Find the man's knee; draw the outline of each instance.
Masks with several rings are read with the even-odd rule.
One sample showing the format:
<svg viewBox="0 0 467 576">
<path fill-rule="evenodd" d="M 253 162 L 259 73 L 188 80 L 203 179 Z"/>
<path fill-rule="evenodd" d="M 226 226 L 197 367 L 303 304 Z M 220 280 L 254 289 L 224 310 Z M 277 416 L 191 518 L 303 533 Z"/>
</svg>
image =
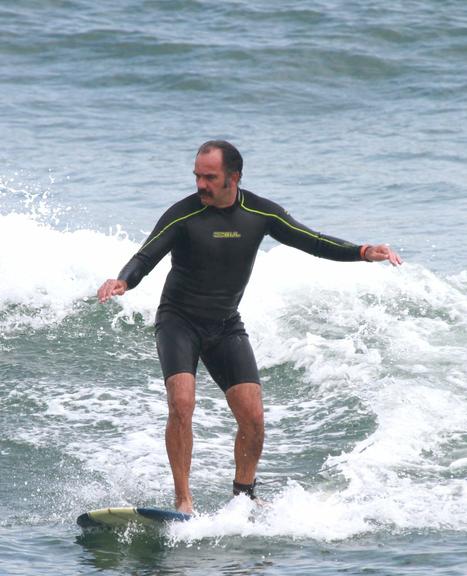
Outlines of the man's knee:
<svg viewBox="0 0 467 576">
<path fill-rule="evenodd" d="M 166 382 L 167 394 L 167 399 L 169 411 L 169 416 L 176 419 L 181 420 L 191 419 L 195 406 L 195 380 L 192 374 L 186 373 L 180 373 L 169 377 Z"/>
<path fill-rule="evenodd" d="M 253 428 L 259 431 L 264 427 L 264 413 L 262 400 L 261 387 L 257 384 L 251 382 L 246 384 L 239 384 L 229 389 L 226 394 L 228 402 L 240 427 L 244 427 Z"/>
<path fill-rule="evenodd" d="M 238 419 L 240 425 L 245 426 L 251 427 L 258 430 L 264 428 L 264 413 L 262 403 L 257 405 L 249 406 L 245 408 L 244 412 L 239 415 Z"/>
<path fill-rule="evenodd" d="M 243 419 L 239 420 L 239 428 L 241 432 L 246 433 L 258 439 L 262 439 L 264 436 L 264 417 L 262 411 L 250 411 Z"/>
</svg>

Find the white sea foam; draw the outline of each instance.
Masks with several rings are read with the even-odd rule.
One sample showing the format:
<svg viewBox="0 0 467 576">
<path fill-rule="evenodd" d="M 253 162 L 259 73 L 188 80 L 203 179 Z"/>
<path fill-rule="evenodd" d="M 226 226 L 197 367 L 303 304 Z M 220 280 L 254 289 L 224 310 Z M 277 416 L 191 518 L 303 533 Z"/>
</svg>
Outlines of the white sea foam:
<svg viewBox="0 0 467 576">
<path fill-rule="evenodd" d="M 63 320 L 66 316 L 74 313 L 74 306 L 82 301 L 95 297 L 97 289 L 106 278 L 115 278 L 123 265 L 138 248 L 137 244 L 129 240 L 127 236 L 118 229 L 112 234 L 103 234 L 92 230 L 60 231 L 28 215 L 12 213 L 0 217 L 0 244 L 9 248 L 0 252 L 0 310 L 10 305 L 15 306 L 2 325 L 5 330 L 19 326 L 29 325 L 35 328 Z M 148 322 L 152 319 L 154 310 L 162 284 L 162 278 L 167 271 L 168 261 L 160 264 L 158 268 L 142 285 L 138 293 L 130 292 L 121 300 L 122 314 L 131 320 L 134 313 L 142 313 Z"/>
<path fill-rule="evenodd" d="M 352 263 L 342 264 L 315 258 L 280 245 L 267 252 L 259 252 L 253 275 L 241 306 L 242 312 L 255 336 L 265 363 L 268 357 L 277 362 L 272 339 L 277 330 L 277 320 L 292 307 L 295 316 L 304 317 L 322 307 L 328 323 L 332 321 L 349 328 L 358 326 L 363 319 L 375 317 L 383 326 L 388 318 L 397 323 L 406 316 L 408 322 L 427 322 L 430 309 L 440 310 L 453 322 L 465 316 L 467 306 L 463 280 L 464 272 L 446 282 L 420 266 L 406 264 L 404 269 L 394 270 L 387 266 Z M 47 309 L 47 315 L 37 320 L 37 315 L 31 315 L 30 322 L 54 322 L 73 312 L 73 304 L 85 299 L 93 298 L 100 283 L 108 277 L 114 277 L 140 244 L 130 240 L 120 227 L 108 234 L 86 229 L 71 231 L 60 231 L 27 214 L 11 213 L 0 217 L 0 240 L 4 248 L 0 256 L 0 310 L 10 304 L 36 310 Z M 170 262 L 166 257 L 137 288 L 118 300 L 123 315 L 130 319 L 134 313 L 140 313 L 150 323 Z M 411 318 L 410 306 L 416 308 L 417 318 Z M 268 344 L 261 350 L 264 339 Z M 22 320 L 28 321 L 26 312 Z"/>
<path fill-rule="evenodd" d="M 210 539 L 222 545 L 225 537 L 235 536 L 290 537 L 297 539 L 313 539 L 329 541 L 341 540 L 387 528 L 392 530 L 445 529 L 465 530 L 467 526 L 464 513 L 467 502 L 464 483 L 456 481 L 449 488 L 436 483 L 425 489 L 407 481 L 398 491 L 385 490 L 379 493 L 378 498 L 368 498 L 363 490 L 357 499 L 346 492 L 307 491 L 301 486 L 293 482 L 263 510 L 254 510 L 254 506 L 243 497 L 235 499 L 215 513 L 196 516 L 192 521 L 182 524 L 173 524 L 170 528 L 171 541 L 175 543 L 182 541 L 191 544 L 204 539 Z"/>
</svg>

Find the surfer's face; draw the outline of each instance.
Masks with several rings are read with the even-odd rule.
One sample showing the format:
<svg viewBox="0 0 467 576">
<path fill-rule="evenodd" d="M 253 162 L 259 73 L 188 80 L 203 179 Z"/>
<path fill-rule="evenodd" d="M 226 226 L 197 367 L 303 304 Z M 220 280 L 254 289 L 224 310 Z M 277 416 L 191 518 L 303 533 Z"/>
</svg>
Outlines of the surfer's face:
<svg viewBox="0 0 467 576">
<path fill-rule="evenodd" d="M 196 178 L 197 192 L 200 197 L 201 201 L 204 205 L 222 208 L 232 205 L 236 199 L 237 191 L 238 178 L 237 174 L 227 175 L 223 167 L 222 151 L 215 148 L 206 153 L 198 154 L 195 161 L 194 173 Z"/>
</svg>

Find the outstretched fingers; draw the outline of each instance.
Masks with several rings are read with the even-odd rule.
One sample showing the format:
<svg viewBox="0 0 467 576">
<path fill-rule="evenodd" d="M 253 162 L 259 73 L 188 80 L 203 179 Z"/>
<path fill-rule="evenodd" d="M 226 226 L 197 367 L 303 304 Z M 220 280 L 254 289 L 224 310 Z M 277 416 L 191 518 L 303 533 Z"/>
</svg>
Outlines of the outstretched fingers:
<svg viewBox="0 0 467 576">
<path fill-rule="evenodd" d="M 402 264 L 402 260 L 400 256 L 387 245 L 382 243 L 381 245 L 369 246 L 365 253 L 365 258 L 370 261 L 381 261 L 388 260 L 393 266 L 397 266 Z"/>
</svg>

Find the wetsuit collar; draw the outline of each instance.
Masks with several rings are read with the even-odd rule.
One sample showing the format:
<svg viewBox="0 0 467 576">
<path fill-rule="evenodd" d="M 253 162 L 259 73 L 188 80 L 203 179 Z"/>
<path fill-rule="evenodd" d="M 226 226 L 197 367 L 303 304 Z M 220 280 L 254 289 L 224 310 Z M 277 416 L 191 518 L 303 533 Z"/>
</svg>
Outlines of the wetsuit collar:
<svg viewBox="0 0 467 576">
<path fill-rule="evenodd" d="M 212 206 L 210 207 L 213 209 L 222 213 L 229 213 L 234 211 L 240 204 L 241 200 L 241 196 L 242 196 L 240 188 L 237 188 L 237 195 L 235 200 L 234 203 L 230 206 L 223 208 L 219 208 Z"/>
</svg>

